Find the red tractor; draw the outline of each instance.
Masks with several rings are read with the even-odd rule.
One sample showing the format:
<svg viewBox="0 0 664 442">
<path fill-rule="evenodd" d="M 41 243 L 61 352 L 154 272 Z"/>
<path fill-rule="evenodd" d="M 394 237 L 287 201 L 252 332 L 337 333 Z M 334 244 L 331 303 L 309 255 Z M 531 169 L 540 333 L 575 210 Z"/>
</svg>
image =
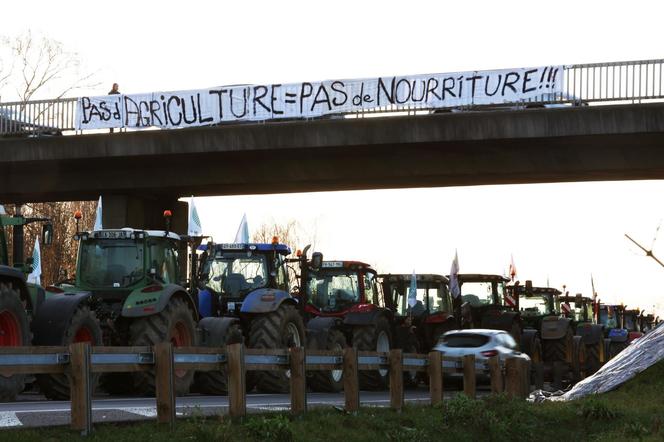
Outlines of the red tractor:
<svg viewBox="0 0 664 442">
<path fill-rule="evenodd" d="M 401 348 L 406 352 L 415 352 L 415 339 L 410 330 L 395 326 L 394 315 L 385 305 L 379 294 L 376 271 L 368 264 L 357 261 L 323 261 L 321 253 L 314 253 L 311 260 L 307 260 L 306 252 L 298 259 L 300 263 L 299 288 L 300 306 L 306 326 L 307 340 L 307 349 L 338 350 L 350 345 L 358 350 L 386 352 L 393 348 Z M 319 391 L 339 391 L 343 388 L 341 371 L 313 371 L 309 383 L 312 389 Z M 376 390 L 387 388 L 388 380 L 388 369 L 359 372 L 361 388 Z"/>
<path fill-rule="evenodd" d="M 460 328 L 460 323 L 453 313 L 452 299 L 448 287 L 449 280 L 445 276 L 433 274 L 419 274 L 415 275 L 416 297 L 410 305 L 408 297 L 413 275 L 407 274 L 387 274 L 378 276 L 382 287 L 386 305 L 395 315 L 397 326 L 411 328 L 417 338 L 417 351 L 421 353 L 428 353 L 437 343 L 441 335 L 448 331 Z"/>
</svg>

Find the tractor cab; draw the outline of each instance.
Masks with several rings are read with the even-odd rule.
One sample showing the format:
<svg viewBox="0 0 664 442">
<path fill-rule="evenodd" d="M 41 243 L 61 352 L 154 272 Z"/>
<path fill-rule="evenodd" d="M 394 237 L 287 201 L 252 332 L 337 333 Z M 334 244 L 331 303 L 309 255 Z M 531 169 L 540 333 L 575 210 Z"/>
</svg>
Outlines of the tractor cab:
<svg viewBox="0 0 664 442">
<path fill-rule="evenodd" d="M 516 285 L 509 288 L 511 293 L 515 295 L 517 307 L 524 327 L 540 330 L 542 321 L 547 318 L 552 318 L 557 319 L 559 315 L 557 308 L 557 300 L 561 293 L 560 291 L 554 288 L 546 287 L 533 287 Z"/>
<path fill-rule="evenodd" d="M 387 308 L 394 312 L 396 320 L 402 325 L 409 327 L 414 326 L 416 335 L 420 343 L 419 348 L 427 351 L 435 346 L 440 336 L 447 331 L 459 328 L 459 324 L 453 314 L 451 297 L 448 287 L 449 282 L 447 278 L 441 275 L 429 274 L 417 274 L 415 299 L 409 300 L 409 292 L 412 276 L 411 274 L 387 274 L 378 276 Z"/>
<path fill-rule="evenodd" d="M 323 261 L 318 269 L 309 268 L 305 274 L 305 280 L 301 282 L 303 293 L 306 298 L 304 309 L 305 316 L 309 315 L 316 316 L 332 316 L 341 317 L 350 312 L 365 310 L 368 305 L 380 306 L 376 276 L 376 271 L 368 264 L 357 261 Z"/>
<path fill-rule="evenodd" d="M 595 323 L 595 303 L 593 299 L 589 297 L 585 297 L 578 293 L 576 296 L 572 296 L 566 295 L 558 298 L 559 310 L 563 315 L 564 317 L 571 318 L 576 323 Z"/>
<path fill-rule="evenodd" d="M 285 257 L 291 253 L 288 246 L 275 242 L 270 244 L 264 243 L 241 243 L 217 244 L 209 243 L 202 247 L 204 251 L 201 259 L 199 279 L 199 312 L 202 317 L 214 317 L 239 314 L 244 310 L 243 306 L 250 294 L 261 292 L 259 301 L 266 302 L 274 301 L 274 294 L 269 293 L 269 289 L 278 290 L 283 293 L 289 293 L 289 284 L 285 262 Z M 249 302 L 254 302 L 254 295 Z"/>
<path fill-rule="evenodd" d="M 495 319 L 503 315 L 503 312 L 511 308 L 505 300 L 507 294 L 506 285 L 509 279 L 500 275 L 482 274 L 458 274 L 458 280 L 461 292 L 461 296 L 454 299 L 455 307 L 454 311 L 459 311 L 466 327 L 475 328 L 494 328 L 503 329 L 503 327 L 492 327 L 487 322 L 491 323 Z"/>
</svg>

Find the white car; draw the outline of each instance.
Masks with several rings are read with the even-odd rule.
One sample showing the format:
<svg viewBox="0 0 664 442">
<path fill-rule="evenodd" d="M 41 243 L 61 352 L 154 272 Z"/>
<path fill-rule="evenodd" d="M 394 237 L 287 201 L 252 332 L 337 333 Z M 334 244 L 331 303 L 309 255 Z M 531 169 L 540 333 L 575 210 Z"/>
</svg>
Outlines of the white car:
<svg viewBox="0 0 664 442">
<path fill-rule="evenodd" d="M 506 359 L 510 357 L 522 358 L 530 361 L 529 356 L 519 351 L 519 346 L 508 332 L 500 330 L 486 329 L 468 329 L 466 330 L 455 330 L 447 332 L 439 338 L 438 344 L 433 349 L 442 353 L 446 356 L 459 357 L 472 354 L 475 355 L 476 365 L 486 362 L 490 357 L 498 356 L 502 366 Z M 480 379 L 488 379 L 488 374 L 477 373 Z M 463 377 L 462 373 L 448 374 L 452 377 Z"/>
</svg>

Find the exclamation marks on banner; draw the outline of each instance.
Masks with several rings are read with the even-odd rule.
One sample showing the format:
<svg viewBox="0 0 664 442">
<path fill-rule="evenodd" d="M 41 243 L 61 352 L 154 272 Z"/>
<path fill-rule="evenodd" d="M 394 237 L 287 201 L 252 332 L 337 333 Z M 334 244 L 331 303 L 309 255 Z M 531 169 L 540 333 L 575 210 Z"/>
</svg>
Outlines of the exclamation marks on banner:
<svg viewBox="0 0 664 442">
<path fill-rule="evenodd" d="M 540 79 L 540 84 L 538 88 L 539 89 L 545 88 L 546 89 L 552 88 L 555 84 L 557 75 L 560 68 L 545 67 L 542 72 Z"/>
</svg>

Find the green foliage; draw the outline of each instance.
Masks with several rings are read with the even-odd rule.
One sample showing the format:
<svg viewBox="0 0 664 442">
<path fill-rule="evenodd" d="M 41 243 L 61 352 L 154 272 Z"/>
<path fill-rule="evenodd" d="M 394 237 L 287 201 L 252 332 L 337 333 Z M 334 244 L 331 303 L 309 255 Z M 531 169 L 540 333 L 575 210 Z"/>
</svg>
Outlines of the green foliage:
<svg viewBox="0 0 664 442">
<path fill-rule="evenodd" d="M 277 442 L 292 442 L 294 439 L 294 435 L 292 425 L 289 419 L 283 415 L 276 415 L 269 417 L 252 417 L 246 422 L 245 426 L 251 436 L 252 436 L 257 440 L 266 440 Z"/>
<path fill-rule="evenodd" d="M 599 420 L 605 420 L 617 418 L 620 414 L 615 409 L 611 408 L 607 401 L 596 396 L 591 396 L 591 397 L 582 402 L 578 413 L 586 419 Z"/>
</svg>

